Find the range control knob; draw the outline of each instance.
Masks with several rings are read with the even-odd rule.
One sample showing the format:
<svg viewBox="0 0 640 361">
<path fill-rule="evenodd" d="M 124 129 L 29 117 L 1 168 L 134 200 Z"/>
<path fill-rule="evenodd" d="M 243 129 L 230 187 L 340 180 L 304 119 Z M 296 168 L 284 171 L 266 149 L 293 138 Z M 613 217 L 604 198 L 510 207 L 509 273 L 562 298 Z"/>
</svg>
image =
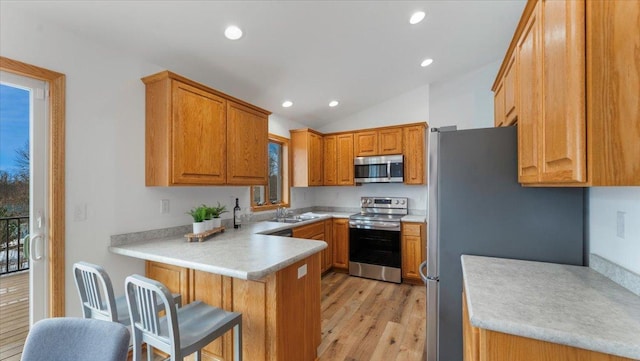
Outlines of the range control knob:
<svg viewBox="0 0 640 361">
<path fill-rule="evenodd" d="M 399 204 L 401 202 L 399 200 L 395 200 L 395 204 Z"/>
<path fill-rule="evenodd" d="M 407 202 L 404 200 L 402 200 L 401 203 L 403 205 Z"/>
</svg>

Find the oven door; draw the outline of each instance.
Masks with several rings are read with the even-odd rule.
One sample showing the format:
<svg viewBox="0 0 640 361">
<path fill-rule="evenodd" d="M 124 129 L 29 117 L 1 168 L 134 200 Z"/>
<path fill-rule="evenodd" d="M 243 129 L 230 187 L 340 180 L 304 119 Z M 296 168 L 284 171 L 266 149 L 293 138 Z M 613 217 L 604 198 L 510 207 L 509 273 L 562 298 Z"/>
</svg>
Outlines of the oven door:
<svg viewBox="0 0 640 361">
<path fill-rule="evenodd" d="M 349 261 L 358 263 L 397 268 L 401 268 L 400 232 L 395 230 L 366 229 L 360 228 L 350 228 L 349 247 Z"/>
</svg>

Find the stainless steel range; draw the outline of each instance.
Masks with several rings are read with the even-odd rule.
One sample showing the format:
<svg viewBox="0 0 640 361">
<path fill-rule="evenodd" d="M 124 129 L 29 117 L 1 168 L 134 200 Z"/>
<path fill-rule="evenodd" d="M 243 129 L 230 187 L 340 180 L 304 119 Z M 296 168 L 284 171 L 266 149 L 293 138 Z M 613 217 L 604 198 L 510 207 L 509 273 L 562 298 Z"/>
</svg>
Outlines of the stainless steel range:
<svg viewBox="0 0 640 361">
<path fill-rule="evenodd" d="M 350 234 L 349 241 L 349 271 L 351 275 L 392 282 L 401 283 L 401 218 L 408 214 L 408 199 L 397 197 L 361 197 L 361 212 L 350 216 L 349 221 Z"/>
</svg>

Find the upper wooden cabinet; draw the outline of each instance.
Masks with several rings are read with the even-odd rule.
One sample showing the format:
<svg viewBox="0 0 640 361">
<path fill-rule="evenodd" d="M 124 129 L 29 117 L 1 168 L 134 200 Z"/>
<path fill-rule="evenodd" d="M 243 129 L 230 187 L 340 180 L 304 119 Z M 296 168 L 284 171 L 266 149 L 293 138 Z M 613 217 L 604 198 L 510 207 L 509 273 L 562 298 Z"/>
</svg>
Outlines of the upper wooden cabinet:
<svg viewBox="0 0 640 361">
<path fill-rule="evenodd" d="M 324 174 L 323 185 L 336 185 L 345 186 L 354 185 L 354 167 L 353 163 L 354 153 L 354 135 L 350 133 L 327 135 L 323 137 L 324 155 Z"/>
<path fill-rule="evenodd" d="M 640 127 L 636 126 L 640 115 L 638 104 L 640 88 L 640 57 L 636 56 L 640 43 L 640 1 L 529 0 L 494 85 L 496 118 L 496 125 L 518 122 L 519 181 L 525 185 L 562 186 L 640 186 Z M 509 90 L 510 86 L 516 90 L 512 95 Z"/>
<path fill-rule="evenodd" d="M 165 71 L 142 79 L 146 86 L 146 138 L 145 147 L 146 156 L 145 185 L 150 186 L 245 184 L 267 184 L 267 167 L 266 169 L 269 112 L 170 72 Z"/>
<path fill-rule="evenodd" d="M 251 108 L 228 100 L 227 105 L 227 184 L 254 185 L 267 184 L 268 164 L 267 152 L 268 142 L 268 120 L 267 116 Z"/>
<path fill-rule="evenodd" d="M 372 130 L 355 133 L 354 150 L 355 156 L 370 156 L 379 155 L 402 154 L 403 148 L 403 134 L 401 126 L 394 128 L 385 128 L 378 130 Z"/>
<path fill-rule="evenodd" d="M 505 117 L 505 104 L 504 83 L 502 80 L 495 89 L 494 94 L 494 123 L 495 127 L 499 127 L 506 126 Z"/>
<path fill-rule="evenodd" d="M 412 185 L 426 184 L 426 124 L 418 124 L 416 125 L 408 126 L 403 128 L 404 180 L 404 184 L 414 184 Z"/>
<path fill-rule="evenodd" d="M 293 179 L 292 186 L 296 187 L 319 186 L 323 185 L 323 143 L 322 134 L 308 128 L 290 131 L 291 139 L 291 146 L 293 157 Z"/>
</svg>

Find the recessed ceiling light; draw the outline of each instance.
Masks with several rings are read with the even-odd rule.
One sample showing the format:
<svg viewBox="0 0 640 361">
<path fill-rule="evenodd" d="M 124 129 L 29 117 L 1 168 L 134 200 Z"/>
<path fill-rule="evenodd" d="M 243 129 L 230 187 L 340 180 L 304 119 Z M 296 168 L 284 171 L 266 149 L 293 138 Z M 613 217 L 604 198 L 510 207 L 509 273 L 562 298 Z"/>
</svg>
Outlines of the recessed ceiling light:
<svg viewBox="0 0 640 361">
<path fill-rule="evenodd" d="M 288 100 L 282 103 L 282 107 L 287 108 L 292 106 L 293 104 L 293 102 Z"/>
<path fill-rule="evenodd" d="M 433 63 L 433 59 L 429 58 L 428 58 L 424 60 L 423 60 L 421 64 L 419 64 L 423 67 L 426 67 L 432 64 Z"/>
<path fill-rule="evenodd" d="M 329 105 L 331 107 L 335 107 L 340 104 L 339 103 L 337 100 L 336 100 L 334 100 L 330 102 Z"/>
<path fill-rule="evenodd" d="M 241 38 L 243 34 L 242 30 L 238 27 L 234 25 L 231 25 L 226 28 L 224 33 L 227 38 L 231 40 L 236 40 Z"/>
<path fill-rule="evenodd" d="M 422 11 L 418 11 L 418 12 L 413 13 L 410 18 L 409 22 L 413 25 L 420 23 L 425 17 L 426 13 Z"/>
</svg>

